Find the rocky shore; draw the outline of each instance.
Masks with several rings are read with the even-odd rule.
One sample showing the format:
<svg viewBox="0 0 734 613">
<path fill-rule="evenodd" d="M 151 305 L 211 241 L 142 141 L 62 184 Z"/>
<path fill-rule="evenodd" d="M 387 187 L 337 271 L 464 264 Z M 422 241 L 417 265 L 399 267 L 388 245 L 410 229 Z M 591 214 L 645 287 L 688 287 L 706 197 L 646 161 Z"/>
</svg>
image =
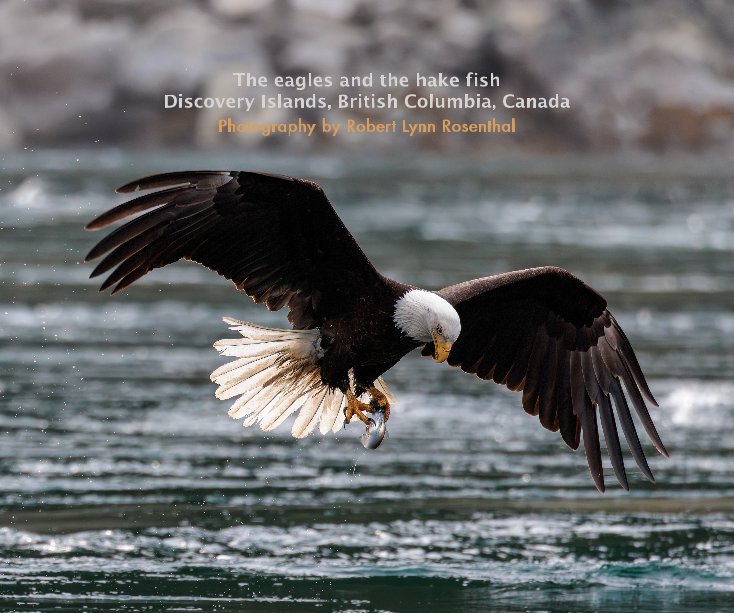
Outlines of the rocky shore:
<svg viewBox="0 0 734 613">
<path fill-rule="evenodd" d="M 680 151 L 734 155 L 734 3 L 723 1 L 688 2 L 661 0 L 639 3 L 616 0 L 444 1 L 372 0 L 183 0 L 175 2 L 104 0 L 10 0 L 0 5 L 0 149 L 46 146 L 234 146 L 311 149 L 358 146 L 453 151 L 526 150 L 536 152 Z M 385 88 L 378 93 L 399 98 L 448 95 L 470 99 L 488 95 L 499 102 L 490 116 L 498 125 L 517 119 L 517 132 L 510 137 L 482 137 L 474 133 L 424 133 L 412 138 L 350 132 L 341 139 L 316 131 L 314 135 L 249 139 L 216 132 L 217 121 L 227 117 L 263 124 L 295 121 L 318 122 L 325 114 L 331 122 L 355 121 L 437 123 L 449 117 L 453 122 L 485 122 L 491 118 L 473 108 L 369 108 L 295 109 L 257 105 L 245 114 L 227 109 L 164 109 L 165 94 L 189 97 L 242 97 L 232 72 L 265 76 L 269 84 L 279 75 L 445 74 L 462 77 L 460 85 L 450 88 L 417 86 Z M 508 95 L 519 99 L 567 97 L 571 108 L 508 108 L 501 103 Z M 467 72 L 498 77 L 499 85 L 488 90 L 465 83 Z M 299 96 L 320 96 L 326 91 L 313 85 L 297 91 Z M 375 89 L 357 86 L 348 93 L 355 96 L 373 95 Z M 276 95 L 265 87 L 258 94 Z"/>
</svg>

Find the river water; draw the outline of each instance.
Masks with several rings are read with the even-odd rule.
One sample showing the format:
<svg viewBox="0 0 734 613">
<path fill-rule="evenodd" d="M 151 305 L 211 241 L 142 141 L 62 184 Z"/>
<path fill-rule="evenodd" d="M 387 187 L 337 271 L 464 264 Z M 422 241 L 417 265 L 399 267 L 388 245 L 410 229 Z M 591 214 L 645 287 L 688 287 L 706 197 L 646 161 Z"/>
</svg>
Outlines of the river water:
<svg viewBox="0 0 734 613">
<path fill-rule="evenodd" d="M 231 155 L 56 151 L 3 155 L 0 168 L 0 607 L 25 609 L 328 610 L 641 610 L 677 611 L 734 609 L 734 182 L 726 173 L 647 161 L 532 160 L 524 162 L 425 158 L 414 161 Z M 598 494 L 583 459 L 521 409 L 519 395 L 412 354 L 385 376 L 397 398 L 385 442 L 376 452 L 362 449 L 356 424 L 335 436 L 292 440 L 287 427 L 267 434 L 228 419 L 226 402 L 216 401 L 208 374 L 222 362 L 210 344 L 228 334 L 222 315 L 282 327 L 286 317 L 255 305 L 211 272 L 186 262 L 152 273 L 120 296 L 99 294 L 82 259 L 97 237 L 83 231 L 84 222 L 123 198 L 112 194 L 115 186 L 151 172 L 202 167 L 258 169 L 309 177 L 320 182 L 368 256 L 390 277 L 432 288 L 507 270 L 549 264 L 566 267 L 603 293 L 632 342 L 661 408 L 652 413 L 671 458 L 662 458 L 644 441 L 657 484 L 647 483 L 627 458 L 631 492 L 624 492 L 607 475 L 608 493 Z"/>
</svg>

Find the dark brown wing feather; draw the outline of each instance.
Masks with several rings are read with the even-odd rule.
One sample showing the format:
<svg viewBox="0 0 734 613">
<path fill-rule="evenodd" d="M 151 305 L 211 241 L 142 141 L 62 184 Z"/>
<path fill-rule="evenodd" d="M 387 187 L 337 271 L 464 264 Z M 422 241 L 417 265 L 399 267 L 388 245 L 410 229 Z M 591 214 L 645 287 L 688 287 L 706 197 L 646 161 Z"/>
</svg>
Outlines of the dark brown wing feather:
<svg viewBox="0 0 734 613">
<path fill-rule="evenodd" d="M 592 478 L 600 491 L 604 491 L 604 485 L 597 414 L 600 420 L 615 475 L 622 486 L 628 488 L 612 402 L 633 456 L 644 475 L 653 482 L 653 477 L 642 449 L 624 392 L 624 387 L 639 418 L 657 450 L 668 456 L 648 412 L 644 399 L 656 405 L 628 339 L 610 312 L 603 297 L 564 269 L 546 267 L 513 272 L 475 280 L 448 287 L 438 292 L 455 307 L 461 318 L 462 330 L 449 355 L 448 362 L 480 377 L 522 392 L 522 405 L 529 414 L 538 415 L 543 426 L 554 431 L 559 430 L 565 442 L 574 449 L 578 447 L 581 434 Z M 432 344 L 423 348 L 423 355 L 432 355 Z"/>
<path fill-rule="evenodd" d="M 87 261 L 105 256 L 92 273 L 92 277 L 112 271 L 101 286 L 101 291 L 114 285 L 113 293 L 119 292 L 150 271 L 183 258 L 199 262 L 234 282 L 257 302 L 265 302 L 271 310 L 290 306 L 289 318 L 296 328 L 313 328 L 326 316 L 353 309 L 352 302 L 384 282 L 335 212 L 319 186 L 309 181 L 282 176 L 236 171 L 192 171 L 156 175 L 135 181 L 118 189 L 122 193 L 158 189 L 113 208 L 87 224 L 87 230 L 98 230 L 142 212 L 100 240 L 87 256 Z"/>
</svg>

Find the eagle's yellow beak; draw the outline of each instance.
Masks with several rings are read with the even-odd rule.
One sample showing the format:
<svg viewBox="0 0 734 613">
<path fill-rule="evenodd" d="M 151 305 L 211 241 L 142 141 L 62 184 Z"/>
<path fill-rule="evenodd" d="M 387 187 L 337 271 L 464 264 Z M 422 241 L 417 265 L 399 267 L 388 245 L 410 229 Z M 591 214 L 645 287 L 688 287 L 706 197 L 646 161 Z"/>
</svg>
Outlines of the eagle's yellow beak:
<svg viewBox="0 0 734 613">
<path fill-rule="evenodd" d="M 442 334 L 439 334 L 435 329 L 431 332 L 434 345 L 434 360 L 440 363 L 443 362 L 448 358 L 452 345 L 452 343 L 447 342 Z"/>
</svg>

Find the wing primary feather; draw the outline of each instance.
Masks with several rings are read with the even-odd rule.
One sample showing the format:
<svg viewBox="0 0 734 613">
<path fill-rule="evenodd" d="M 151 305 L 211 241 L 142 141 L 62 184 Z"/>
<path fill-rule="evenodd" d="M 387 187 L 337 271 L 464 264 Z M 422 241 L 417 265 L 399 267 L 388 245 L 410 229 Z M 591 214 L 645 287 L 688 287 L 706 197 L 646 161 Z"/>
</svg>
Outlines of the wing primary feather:
<svg viewBox="0 0 734 613">
<path fill-rule="evenodd" d="M 154 245 L 149 246 L 137 252 L 117 266 L 117 267 L 105 280 L 100 287 L 99 291 L 104 291 L 144 263 L 151 254 L 155 252 Z"/>
<path fill-rule="evenodd" d="M 625 371 L 622 379 L 628 394 L 644 428 L 659 453 L 668 458 L 669 454 L 658 434 L 645 403 L 639 390 L 636 385 L 632 375 L 629 371 L 626 363 L 622 361 Z"/>
<path fill-rule="evenodd" d="M 622 425 L 628 444 L 638 466 L 648 480 L 654 483 L 655 481 L 643 451 L 620 380 L 626 381 L 626 386 L 634 385 L 626 371 L 625 366 L 617 352 L 605 338 L 599 342 L 600 353 L 604 363 L 611 374 L 612 374 L 609 389 Z M 637 402 L 645 404 L 638 391 Z"/>
<path fill-rule="evenodd" d="M 559 352 L 559 358 L 556 377 L 556 404 L 559 423 L 559 428 L 563 439 L 570 448 L 576 450 L 579 444 L 578 421 L 573 411 L 570 387 L 570 353 L 565 349 L 561 348 Z"/>
<path fill-rule="evenodd" d="M 174 216 L 176 222 L 183 222 L 186 218 L 212 206 L 211 192 L 202 192 L 189 188 L 178 189 L 168 191 L 176 192 L 164 202 L 155 203 L 162 205 L 146 214 L 131 220 L 110 235 L 114 235 L 118 244 L 123 240 L 124 235 L 139 231 L 137 221 L 161 215 L 161 221 Z M 152 198 L 158 195 L 158 192 L 136 199 L 138 200 Z M 137 211 L 118 215 L 119 220 Z M 129 205 L 137 201 L 133 200 Z M 108 244 L 108 249 L 112 247 Z"/>
<path fill-rule="evenodd" d="M 598 403 L 601 392 L 600 386 L 595 374 L 592 361 L 591 353 L 594 349 L 590 347 L 587 351 L 578 352 L 580 359 L 586 391 L 593 403 Z"/>
<path fill-rule="evenodd" d="M 547 342 L 544 364 L 540 371 L 539 396 L 539 416 L 541 424 L 546 428 L 552 431 L 556 431 L 559 427 L 558 423 L 556 399 L 555 386 L 556 388 L 556 372 L 558 361 L 558 357 L 559 345 L 555 338 L 549 338 Z"/>
<path fill-rule="evenodd" d="M 610 401 L 608 396 L 604 394 L 600 396 L 599 408 L 604 435 L 613 470 L 618 481 L 625 490 L 629 490 L 629 485 L 627 479 L 619 438 L 613 413 Z"/>
<path fill-rule="evenodd" d="M 546 333 L 542 326 L 538 326 L 526 376 L 522 399 L 522 404 L 525 411 L 532 415 L 536 415 L 537 402 L 538 396 L 539 374 L 545 354 L 547 339 Z"/>
<path fill-rule="evenodd" d="M 130 285 L 135 281 L 145 275 L 151 268 L 147 266 L 140 266 L 124 277 L 120 281 L 111 292 L 111 295 L 115 295 Z"/>
<path fill-rule="evenodd" d="M 239 173 L 232 171 L 182 171 L 154 175 L 139 179 L 126 184 L 116 189 L 116 193 L 127 193 L 158 188 L 174 186 L 182 186 L 196 184 L 197 188 L 202 182 L 209 181 L 208 188 L 214 188 L 218 186 L 215 180 L 211 186 L 213 178 L 221 177 L 220 186 Z"/>
<path fill-rule="evenodd" d="M 655 483 L 655 479 L 649 466 L 643 450 L 627 403 L 619 381 L 615 379 L 612 384 L 610 391 L 616 407 L 617 413 L 620 418 L 621 426 L 628 444 L 636 463 L 644 475 L 650 482 Z"/>
<path fill-rule="evenodd" d="M 604 340 L 600 339 L 597 345 L 589 350 L 590 355 L 593 368 L 596 379 L 601 390 L 605 394 L 609 394 L 612 378 L 609 369 L 603 359 L 601 346 L 604 344 Z"/>
<path fill-rule="evenodd" d="M 95 268 L 90 275 L 90 278 L 94 278 L 108 271 L 118 264 L 147 246 L 152 243 L 164 233 L 165 229 L 165 224 L 158 224 L 120 245 L 108 254 Z"/>
<path fill-rule="evenodd" d="M 100 215 L 88 223 L 85 227 L 86 230 L 95 231 L 110 225 L 121 219 L 142 211 L 171 202 L 174 198 L 187 190 L 193 189 L 193 187 L 178 187 L 144 195 L 127 202 L 121 204 L 111 209 Z"/>
<path fill-rule="evenodd" d="M 571 393 L 574 412 L 579 419 L 584 443 L 584 449 L 592 478 L 598 490 L 603 493 L 605 489 L 597 424 L 593 404 L 587 394 L 581 360 L 580 352 L 572 352 L 570 361 L 571 371 Z"/>
<path fill-rule="evenodd" d="M 611 314 L 610 314 L 613 324 L 612 328 L 618 337 L 617 339 L 617 349 L 632 375 L 638 386 L 644 395 L 654 406 L 659 406 L 651 391 L 647 383 L 633 349 L 624 331 Z"/>
<path fill-rule="evenodd" d="M 87 255 L 85 261 L 91 261 L 155 226 L 159 224 L 165 224 L 176 218 L 174 214 L 169 207 L 171 205 L 167 205 L 163 207 L 147 213 L 129 222 L 113 231 L 98 242 Z"/>
<path fill-rule="evenodd" d="M 598 346 L 600 354 L 606 367 L 611 374 L 613 378 L 620 378 L 625 376 L 626 370 L 621 358 L 616 349 L 614 349 L 607 336 L 599 341 Z"/>
<path fill-rule="evenodd" d="M 585 452 L 591 475 L 598 490 L 604 494 L 605 488 L 598 430 L 596 416 L 593 405 L 587 395 L 583 392 L 583 403 L 582 414 L 580 420 Z"/>
</svg>

